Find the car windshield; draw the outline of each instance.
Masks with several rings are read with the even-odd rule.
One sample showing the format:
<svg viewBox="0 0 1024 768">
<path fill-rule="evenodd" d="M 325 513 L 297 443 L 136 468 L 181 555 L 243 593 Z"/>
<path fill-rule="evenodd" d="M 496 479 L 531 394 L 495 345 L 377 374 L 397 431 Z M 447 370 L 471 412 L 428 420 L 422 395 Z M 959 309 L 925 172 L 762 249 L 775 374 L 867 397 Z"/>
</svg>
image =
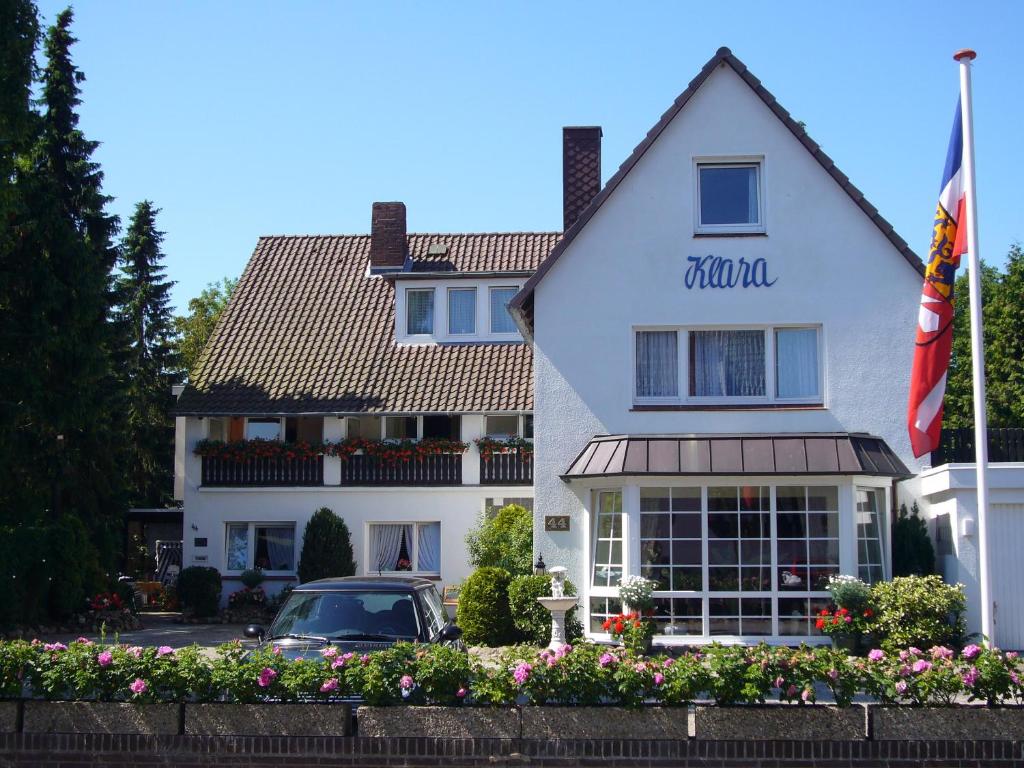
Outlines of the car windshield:
<svg viewBox="0 0 1024 768">
<path fill-rule="evenodd" d="M 341 592 L 295 592 L 290 596 L 269 630 L 270 637 L 293 636 L 309 636 L 331 640 L 363 636 L 363 639 L 384 638 L 415 638 L 419 636 L 419 623 L 412 595 L 391 591 L 358 590 Z"/>
</svg>

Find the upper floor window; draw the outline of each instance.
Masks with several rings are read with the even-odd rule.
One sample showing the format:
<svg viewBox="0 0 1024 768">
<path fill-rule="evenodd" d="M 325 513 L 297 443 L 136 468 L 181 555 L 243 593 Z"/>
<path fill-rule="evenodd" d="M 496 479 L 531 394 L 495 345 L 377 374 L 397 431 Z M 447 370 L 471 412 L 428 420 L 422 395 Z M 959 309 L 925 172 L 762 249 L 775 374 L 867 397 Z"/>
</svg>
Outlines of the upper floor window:
<svg viewBox="0 0 1024 768">
<path fill-rule="evenodd" d="M 448 293 L 448 334 L 453 335 L 476 334 L 476 298 L 477 292 L 475 288 L 449 288 Z"/>
<path fill-rule="evenodd" d="M 720 329 L 639 329 L 635 331 L 634 398 L 637 402 L 747 403 L 774 402 L 817 403 L 822 402 L 822 376 L 820 362 L 820 333 L 818 327 L 778 327 L 772 328 Z M 679 386 L 680 381 L 686 382 L 685 389 Z"/>
<path fill-rule="evenodd" d="M 697 162 L 697 233 L 764 232 L 760 160 L 741 162 Z"/>
<path fill-rule="evenodd" d="M 434 331 L 434 289 L 406 289 L 407 333 L 411 335 L 431 335 Z"/>
<path fill-rule="evenodd" d="M 280 440 L 282 436 L 281 433 L 281 419 L 276 417 L 271 418 L 250 418 L 246 419 L 245 434 L 246 439 Z"/>
<path fill-rule="evenodd" d="M 509 303 L 518 291 L 518 287 L 495 287 L 490 289 L 490 329 L 493 334 L 508 334 L 517 333 L 517 328 L 508 310 Z"/>
<path fill-rule="evenodd" d="M 493 414 L 485 416 L 485 436 L 495 438 L 522 437 L 528 439 L 533 439 L 533 415 L 503 414 Z"/>
</svg>

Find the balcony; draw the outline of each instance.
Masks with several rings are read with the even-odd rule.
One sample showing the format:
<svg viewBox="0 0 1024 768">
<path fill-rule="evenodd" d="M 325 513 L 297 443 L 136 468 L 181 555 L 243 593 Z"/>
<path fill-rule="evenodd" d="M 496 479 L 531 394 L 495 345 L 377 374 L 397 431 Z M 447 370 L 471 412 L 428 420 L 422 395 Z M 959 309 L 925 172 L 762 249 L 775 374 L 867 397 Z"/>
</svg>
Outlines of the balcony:
<svg viewBox="0 0 1024 768">
<path fill-rule="evenodd" d="M 514 450 L 505 452 L 495 452 L 487 456 L 482 454 L 480 458 L 480 485 L 533 485 L 533 453 L 522 451 Z"/>
<path fill-rule="evenodd" d="M 220 487 L 260 486 L 268 487 L 299 486 L 323 486 L 324 457 L 321 455 L 307 458 L 291 458 L 281 457 L 237 459 L 208 456 L 202 456 L 201 482 L 203 486 Z"/>
<path fill-rule="evenodd" d="M 975 463 L 975 433 L 973 427 L 962 428 L 942 429 L 939 446 L 931 455 L 931 465 L 935 467 L 949 463 Z M 988 447 L 988 458 L 990 462 L 1024 462 L 1024 428 L 991 428 L 987 429 Z"/>
<path fill-rule="evenodd" d="M 446 486 L 462 484 L 462 455 L 455 453 L 440 453 L 402 461 L 393 462 L 376 456 L 364 454 L 354 454 L 341 461 L 341 486 Z"/>
</svg>

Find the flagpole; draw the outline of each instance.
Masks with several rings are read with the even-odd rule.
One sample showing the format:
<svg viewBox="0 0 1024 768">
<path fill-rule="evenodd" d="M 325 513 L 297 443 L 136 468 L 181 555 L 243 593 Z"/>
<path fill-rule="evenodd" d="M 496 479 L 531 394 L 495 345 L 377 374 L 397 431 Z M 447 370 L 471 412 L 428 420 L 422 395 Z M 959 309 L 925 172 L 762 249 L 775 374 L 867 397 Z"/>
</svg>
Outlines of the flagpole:
<svg viewBox="0 0 1024 768">
<path fill-rule="evenodd" d="M 981 632 L 986 643 L 992 645 L 994 640 L 988 545 L 988 495 L 987 472 L 988 456 L 987 443 L 986 394 L 982 318 L 981 271 L 978 246 L 974 159 L 973 114 L 971 91 L 971 62 L 977 55 L 972 49 L 961 49 L 954 54 L 954 59 L 959 63 L 962 111 L 963 152 L 962 169 L 964 174 L 969 278 L 973 388 L 976 462 L 978 562 L 981 611 Z"/>
</svg>

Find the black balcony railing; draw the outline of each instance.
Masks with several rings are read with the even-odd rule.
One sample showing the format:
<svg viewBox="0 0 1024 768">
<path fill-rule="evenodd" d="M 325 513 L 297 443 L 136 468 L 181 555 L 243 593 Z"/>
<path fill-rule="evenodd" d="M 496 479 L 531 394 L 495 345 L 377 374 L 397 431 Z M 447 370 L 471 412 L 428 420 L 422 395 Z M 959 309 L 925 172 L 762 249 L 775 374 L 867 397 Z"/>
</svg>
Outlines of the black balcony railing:
<svg viewBox="0 0 1024 768">
<path fill-rule="evenodd" d="M 375 456 L 363 454 L 355 454 L 341 461 L 341 484 L 361 486 L 437 486 L 458 485 L 462 484 L 462 454 L 450 453 L 440 453 L 404 461 L 390 462 Z"/>
<path fill-rule="evenodd" d="M 489 458 L 480 457 L 480 483 L 486 485 L 531 485 L 533 481 L 533 453 L 509 452 L 493 452 Z"/>
<path fill-rule="evenodd" d="M 931 455 L 931 465 L 936 466 L 948 463 L 970 463 L 976 461 L 975 448 L 975 433 L 973 427 L 964 428 L 942 429 L 939 446 Z M 1024 428 L 989 428 L 987 432 L 988 442 L 988 458 L 990 462 L 1024 462 Z"/>
<path fill-rule="evenodd" d="M 297 459 L 277 458 L 253 458 L 243 461 L 207 456 L 202 458 L 202 486 L 249 486 L 323 486 L 323 456 Z"/>
</svg>

